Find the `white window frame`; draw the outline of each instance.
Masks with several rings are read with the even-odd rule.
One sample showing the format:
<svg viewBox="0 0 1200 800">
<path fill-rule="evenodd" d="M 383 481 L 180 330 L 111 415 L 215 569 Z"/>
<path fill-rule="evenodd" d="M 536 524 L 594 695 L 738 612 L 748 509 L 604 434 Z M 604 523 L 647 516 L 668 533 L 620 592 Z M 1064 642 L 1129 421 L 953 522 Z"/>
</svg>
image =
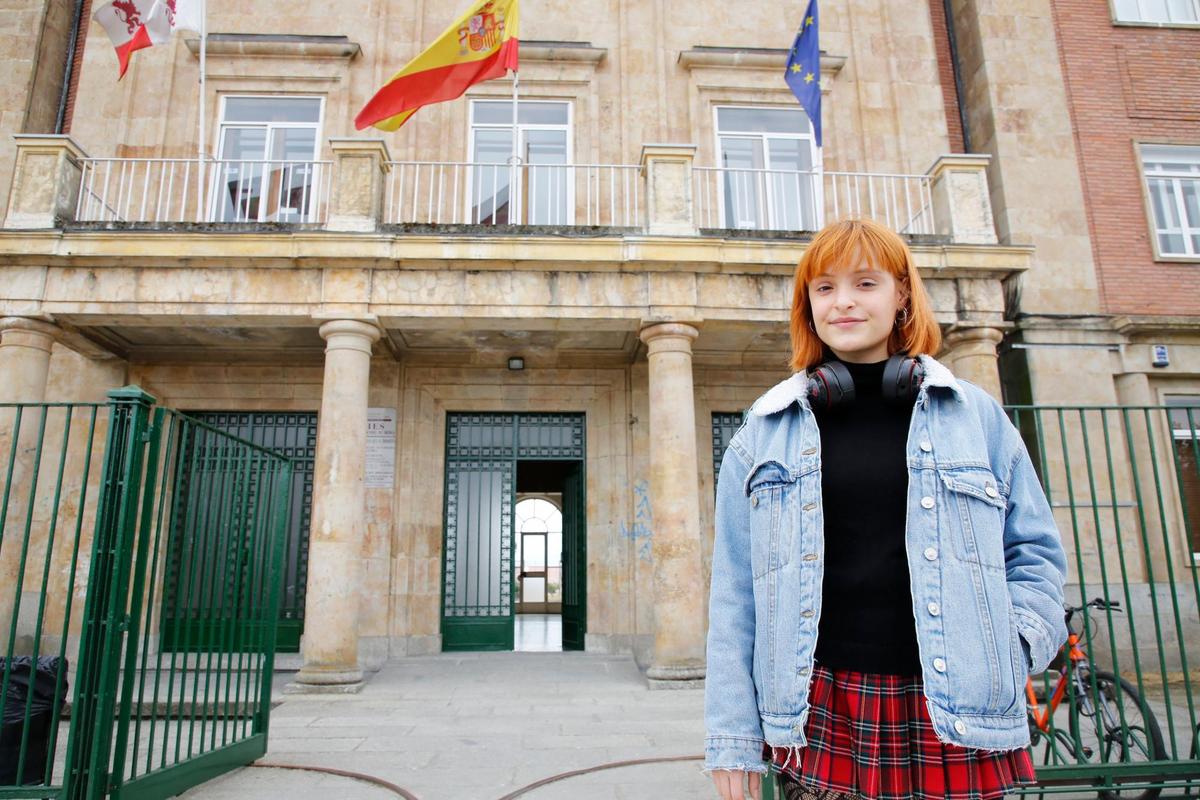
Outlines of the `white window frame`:
<svg viewBox="0 0 1200 800">
<path fill-rule="evenodd" d="M 1143 7 L 1150 0 L 1124 0 L 1135 4 L 1136 16 L 1132 17 L 1122 17 L 1118 5 L 1121 0 L 1110 0 L 1110 7 L 1111 19 L 1115 25 L 1145 26 L 1156 27 L 1200 27 L 1200 0 L 1184 0 L 1191 3 L 1193 14 L 1192 19 L 1185 19 L 1177 20 L 1171 19 L 1171 5 L 1167 1 L 1166 6 L 1168 16 L 1168 20 L 1160 20 L 1148 19 Z"/>
<path fill-rule="evenodd" d="M 1185 145 L 1142 142 L 1134 144 L 1140 175 L 1147 217 L 1150 228 L 1150 237 L 1155 260 L 1193 262 L 1200 262 L 1200 249 L 1193 244 L 1192 237 L 1200 234 L 1200 227 L 1188 227 L 1182 191 L 1182 180 L 1196 180 L 1200 192 L 1200 145 Z M 1169 180 L 1172 186 L 1172 196 L 1180 222 L 1180 229 L 1168 229 L 1160 227 L 1160 221 L 1156 217 L 1150 184 L 1150 180 Z M 1147 158 L 1143 150 L 1149 147 L 1164 147 L 1195 150 L 1194 154 L 1182 155 L 1176 160 L 1196 164 L 1197 171 L 1174 172 L 1166 170 L 1151 170 L 1147 168 Z M 1184 252 L 1163 252 L 1159 242 L 1159 233 L 1179 233 L 1183 238 Z"/>
<path fill-rule="evenodd" d="M 770 152 L 766 141 L 767 137 L 780 138 L 790 138 L 808 142 L 814 185 L 814 206 L 815 224 L 818 229 L 823 225 L 824 214 L 822 150 L 816 146 L 815 135 L 810 121 L 808 132 L 797 134 L 755 131 L 720 130 L 719 113 L 721 109 L 777 110 L 797 110 L 803 115 L 803 110 L 794 107 L 766 104 L 720 103 L 712 105 L 712 122 L 714 137 L 715 166 L 720 169 L 725 168 L 721 161 L 722 148 L 721 141 L 723 136 L 758 140 L 762 142 L 762 151 L 764 155 L 764 169 L 770 170 Z M 718 173 L 720 183 L 718 187 L 720 216 L 720 227 L 725 228 L 731 227 L 727 214 L 724 190 L 723 173 Z M 768 208 L 764 208 L 761 213 L 767 217 L 762 221 L 769 226 L 761 229 L 770 231 L 769 222 L 775 215 L 773 192 L 767 192 Z"/>
<path fill-rule="evenodd" d="M 269 148 L 274 130 L 284 128 L 315 129 L 313 154 L 310 161 L 318 162 L 325 121 L 326 97 L 322 95 L 300 94 L 234 93 L 220 94 L 220 100 L 216 138 L 213 150 L 219 163 L 223 158 L 224 134 L 227 128 L 245 128 L 260 127 L 266 129 L 266 140 Z M 297 100 L 315 100 L 319 103 L 317 123 L 259 122 L 226 122 L 227 101 L 231 99 L 270 100 L 282 99 Z M 213 175 L 214 189 L 209 205 L 209 220 L 217 219 L 221 197 L 217 189 L 223 176 L 215 170 Z M 321 176 L 314 166 L 310 194 L 310 204 L 313 210 L 309 217 L 315 217 L 318 201 L 321 196 Z M 263 206 L 260 202 L 259 218 L 252 222 L 271 221 L 263 215 Z M 268 161 L 282 159 L 264 159 Z M 300 221 L 312 221 L 307 218 Z"/>
<path fill-rule="evenodd" d="M 541 124 L 517 123 L 516 138 L 519 153 L 527 131 L 564 131 L 566 144 L 566 163 L 562 165 L 566 173 L 565 219 L 551 224 L 569 226 L 574 224 L 575 207 L 573 171 L 574 161 L 574 103 L 571 99 L 549 98 L 540 98 L 536 100 L 518 99 L 518 106 L 534 105 L 565 104 L 567 109 L 567 120 L 565 124 Z M 509 103 L 511 108 L 511 98 L 493 97 L 470 97 L 468 127 L 468 172 L 464 214 L 464 219 L 472 221 L 472 203 L 475 183 L 473 171 L 476 163 L 475 144 L 475 131 L 482 129 L 504 130 L 513 128 L 512 120 L 502 123 L 482 123 L 476 121 L 476 113 L 479 103 Z M 510 216 L 508 224 L 525 224 L 519 221 L 525 214 L 523 190 L 524 182 L 518 178 L 515 189 L 510 186 Z"/>
</svg>

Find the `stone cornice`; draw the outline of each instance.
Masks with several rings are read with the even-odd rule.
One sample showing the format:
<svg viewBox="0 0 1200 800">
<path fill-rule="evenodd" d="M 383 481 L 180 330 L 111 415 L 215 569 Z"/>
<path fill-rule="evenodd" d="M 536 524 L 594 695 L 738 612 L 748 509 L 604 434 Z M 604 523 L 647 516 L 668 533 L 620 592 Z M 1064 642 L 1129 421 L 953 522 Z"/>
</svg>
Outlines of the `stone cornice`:
<svg viewBox="0 0 1200 800">
<path fill-rule="evenodd" d="M 361 233 L 318 231 L 281 232 L 77 231 L 0 231 L 0 258 L 5 264 L 26 266 L 145 267 L 168 268 L 292 268 L 341 267 L 401 269 L 454 268 L 480 270 L 630 271 L 688 271 L 702 273 L 759 273 L 791 275 L 807 244 L 799 239 L 757 239 L 708 236 L 682 237 L 621 233 L 603 236 L 542 235 Z M 947 278 L 1003 279 L 1027 270 L 1034 250 L 1027 246 L 914 243 L 911 250 L 926 279 Z"/>
<path fill-rule="evenodd" d="M 351 60 L 361 53 L 361 46 L 342 35 L 309 35 L 230 33 L 210 33 L 207 38 L 206 56 L 241 56 L 287 58 L 331 58 Z M 185 43 L 192 55 L 199 57 L 199 38 L 186 38 Z"/>
<path fill-rule="evenodd" d="M 1127 336 L 1143 336 L 1165 334 L 1185 334 L 1194 335 L 1200 332 L 1200 316 L 1188 315 L 1125 315 L 1113 318 L 1112 323 L 1113 329 Z"/>
<path fill-rule="evenodd" d="M 782 70 L 787 59 L 788 50 L 784 48 L 751 48 L 699 46 L 679 52 L 678 63 L 689 70 L 699 67 L 736 68 Z M 840 72 L 847 60 L 846 56 L 832 55 L 822 51 L 820 61 L 822 75 L 833 76 Z"/>
<path fill-rule="evenodd" d="M 587 64 L 598 64 L 606 58 L 608 52 L 606 48 L 595 47 L 589 42 L 579 42 L 536 40 L 524 40 L 520 41 L 520 57 L 522 61 L 573 62 Z"/>
</svg>

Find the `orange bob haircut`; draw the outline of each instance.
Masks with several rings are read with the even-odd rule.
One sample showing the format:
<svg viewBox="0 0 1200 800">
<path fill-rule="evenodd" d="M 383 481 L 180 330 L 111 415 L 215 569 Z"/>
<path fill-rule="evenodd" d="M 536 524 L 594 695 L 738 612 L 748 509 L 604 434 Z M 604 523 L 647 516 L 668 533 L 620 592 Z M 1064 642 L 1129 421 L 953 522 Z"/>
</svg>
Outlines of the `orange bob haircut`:
<svg viewBox="0 0 1200 800">
<path fill-rule="evenodd" d="M 807 286 L 816 277 L 856 266 L 863 257 L 877 268 L 889 272 L 901 285 L 907 298 L 903 308 L 908 311 L 906 322 L 895 327 L 887 342 L 889 355 L 901 352 L 914 356 L 921 354 L 935 355 L 941 348 L 941 333 L 909 248 L 900 236 L 881 224 L 866 219 L 850 219 L 828 224 L 813 238 L 796 269 L 790 320 L 792 351 L 791 368 L 797 372 L 818 365 L 827 358 L 826 347 L 811 327 L 812 315 Z"/>
</svg>

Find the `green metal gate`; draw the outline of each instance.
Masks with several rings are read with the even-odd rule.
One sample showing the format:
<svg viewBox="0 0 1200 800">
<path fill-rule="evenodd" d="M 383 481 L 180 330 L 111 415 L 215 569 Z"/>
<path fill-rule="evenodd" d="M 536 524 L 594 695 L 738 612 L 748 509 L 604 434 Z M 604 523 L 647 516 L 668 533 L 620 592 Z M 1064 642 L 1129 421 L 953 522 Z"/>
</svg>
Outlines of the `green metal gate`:
<svg viewBox="0 0 1200 800">
<path fill-rule="evenodd" d="M 109 404 L 0 404 L 0 450 L 7 453 L 0 503 L 0 621 L 4 656 L 2 696 L 30 678 L 13 656 L 53 656 L 33 678 L 21 722 L 4 726 L 20 742 L 15 754 L 3 754 L 16 773 L 0 786 L 0 798 L 165 798 L 265 754 L 292 462 L 288 458 L 159 406 L 136 386 L 110 393 Z M 222 531 L 193 539 L 205 543 L 204 557 L 177 560 L 179 592 L 164 606 L 163 587 L 180 531 Z M 192 619 L 204 653 L 166 652 L 159 636 L 165 619 Z M 62 731 L 61 715 L 71 695 L 69 730 Z M 65 745 L 65 759 L 54 758 Z"/>
<path fill-rule="evenodd" d="M 287 538 L 276 652 L 298 652 L 303 626 L 317 428 L 317 412 L 272 412 L 210 411 L 206 412 L 188 412 L 189 416 L 211 427 L 273 451 L 291 459 L 294 465 L 287 525 Z M 167 574 L 167 590 L 164 595 L 163 649 L 182 649 L 200 647 L 209 639 L 193 620 L 174 618 L 172 608 L 174 594 L 185 589 L 179 581 L 190 572 L 189 557 L 201 557 L 218 543 L 203 542 L 198 538 L 204 532 L 186 528 L 190 519 L 183 514 L 176 521 L 179 528 L 173 542 Z M 196 460 L 200 473 L 196 477 L 195 491 L 203 493 L 206 458 Z M 181 495 L 189 492 L 191 476 L 185 472 L 181 477 Z M 208 616 L 202 609 L 194 609 L 200 617 Z"/>
<path fill-rule="evenodd" d="M 513 566 L 513 523 L 516 489 L 516 464 L 520 460 L 582 461 L 585 453 L 583 414 L 449 413 L 447 424 L 443 559 L 442 650 L 512 650 L 514 638 L 515 577 Z M 582 649 L 586 626 L 586 529 L 582 463 L 564 473 L 563 559 L 564 563 L 563 634 L 565 649 Z"/>
</svg>

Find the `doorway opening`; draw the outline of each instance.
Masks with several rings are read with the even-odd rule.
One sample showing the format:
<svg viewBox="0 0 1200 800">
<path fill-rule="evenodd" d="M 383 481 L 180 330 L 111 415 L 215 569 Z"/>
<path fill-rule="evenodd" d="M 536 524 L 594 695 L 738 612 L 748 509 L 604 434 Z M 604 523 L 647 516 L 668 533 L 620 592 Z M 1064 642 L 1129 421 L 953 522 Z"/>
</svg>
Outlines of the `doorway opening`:
<svg viewBox="0 0 1200 800">
<path fill-rule="evenodd" d="M 446 486 L 442 631 L 442 650 L 507 650 L 540 651 L 583 650 L 586 631 L 586 530 L 584 486 L 584 416 L 580 414 L 551 414 L 449 413 L 447 428 Z"/>
</svg>

